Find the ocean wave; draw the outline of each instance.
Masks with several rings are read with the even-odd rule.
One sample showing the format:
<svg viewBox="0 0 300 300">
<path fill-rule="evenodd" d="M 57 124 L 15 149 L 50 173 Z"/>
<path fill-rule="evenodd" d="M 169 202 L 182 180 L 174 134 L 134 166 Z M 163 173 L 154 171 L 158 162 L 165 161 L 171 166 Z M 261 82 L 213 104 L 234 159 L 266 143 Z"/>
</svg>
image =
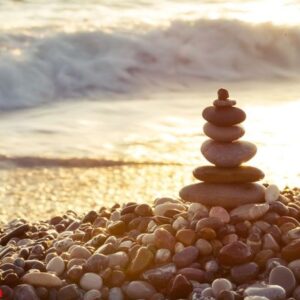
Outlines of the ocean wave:
<svg viewBox="0 0 300 300">
<path fill-rule="evenodd" d="M 300 73 L 300 29 L 293 27 L 282 27 L 269 24 L 252 25 L 238 21 L 218 20 L 200 20 L 192 22 L 175 21 L 166 28 L 153 28 L 147 32 L 108 32 L 96 31 L 92 32 L 58 33 L 51 35 L 28 37 L 28 35 L 0 35 L 1 44 L 0 67 L 0 109 L 5 110 L 35 106 L 44 103 L 83 97 L 94 97 L 102 93 L 127 93 L 142 90 L 148 87 L 167 88 L 171 85 L 189 86 L 204 80 L 234 80 L 288 78 L 298 78 Z"/>
</svg>

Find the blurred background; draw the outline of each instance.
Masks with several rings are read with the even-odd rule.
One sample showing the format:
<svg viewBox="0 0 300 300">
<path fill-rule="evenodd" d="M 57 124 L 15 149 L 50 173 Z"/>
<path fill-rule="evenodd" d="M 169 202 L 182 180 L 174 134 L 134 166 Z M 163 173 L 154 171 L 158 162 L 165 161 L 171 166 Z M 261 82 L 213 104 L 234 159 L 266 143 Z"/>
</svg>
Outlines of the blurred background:
<svg viewBox="0 0 300 300">
<path fill-rule="evenodd" d="M 259 152 L 249 164 L 259 166 L 266 174 L 265 182 L 277 184 L 281 187 L 298 185 L 300 177 L 299 158 L 300 149 L 299 128 L 300 97 L 299 88 L 300 66 L 300 36 L 299 21 L 300 1 L 285 0 L 234 1 L 150 0 L 95 1 L 59 0 L 14 1 L 2 0 L 0 4 L 0 141 L 0 160 L 2 185 L 0 189 L 0 202 L 3 206 L 2 221 L 17 217 L 39 218 L 69 209 L 80 211 L 97 206 L 127 201 L 151 201 L 158 195 L 176 195 L 179 188 L 193 180 L 191 174 L 192 168 L 205 163 L 198 149 L 205 138 L 202 133 L 202 109 L 216 99 L 216 91 L 221 87 L 229 89 L 231 96 L 247 114 L 245 139 L 256 143 Z"/>
</svg>

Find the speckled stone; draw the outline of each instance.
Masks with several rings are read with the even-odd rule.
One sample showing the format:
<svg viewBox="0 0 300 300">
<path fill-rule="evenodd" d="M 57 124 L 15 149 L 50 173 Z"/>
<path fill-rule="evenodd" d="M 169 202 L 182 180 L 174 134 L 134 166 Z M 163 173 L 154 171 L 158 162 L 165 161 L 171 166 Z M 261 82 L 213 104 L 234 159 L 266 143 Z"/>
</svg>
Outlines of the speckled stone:
<svg viewBox="0 0 300 300">
<path fill-rule="evenodd" d="M 205 182 L 212 183 L 242 183 L 255 182 L 260 180 L 264 178 L 264 173 L 259 169 L 254 167 L 248 166 L 241 166 L 233 168 L 223 168 L 212 166 L 202 166 L 197 168 L 192 172 L 195 178 Z"/>
</svg>

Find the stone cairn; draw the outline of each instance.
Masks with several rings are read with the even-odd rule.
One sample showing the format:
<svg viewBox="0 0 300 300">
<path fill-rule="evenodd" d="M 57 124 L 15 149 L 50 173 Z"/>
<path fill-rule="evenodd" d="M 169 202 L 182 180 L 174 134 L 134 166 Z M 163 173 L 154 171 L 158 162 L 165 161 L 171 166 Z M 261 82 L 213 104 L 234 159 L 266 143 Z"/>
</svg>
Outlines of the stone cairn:
<svg viewBox="0 0 300 300">
<path fill-rule="evenodd" d="M 212 206 L 221 206 L 227 208 L 232 208 L 247 204 L 263 202 L 265 193 L 263 186 L 253 183 L 264 178 L 264 173 L 257 168 L 249 166 L 241 166 L 241 164 L 248 161 L 256 154 L 257 148 L 253 143 L 237 140 L 245 134 L 244 129 L 238 125 L 246 119 L 246 115 L 244 111 L 235 107 L 236 101 L 228 99 L 229 95 L 228 91 L 221 88 L 218 92 L 218 99 L 213 102 L 213 106 L 209 106 L 203 110 L 203 116 L 206 121 L 203 129 L 205 134 L 210 138 L 202 144 L 201 151 L 205 158 L 216 166 L 202 166 L 195 169 L 193 174 L 195 178 L 203 182 L 184 187 L 180 192 L 181 199 L 191 202 L 198 202 L 205 205 Z"/>
</svg>

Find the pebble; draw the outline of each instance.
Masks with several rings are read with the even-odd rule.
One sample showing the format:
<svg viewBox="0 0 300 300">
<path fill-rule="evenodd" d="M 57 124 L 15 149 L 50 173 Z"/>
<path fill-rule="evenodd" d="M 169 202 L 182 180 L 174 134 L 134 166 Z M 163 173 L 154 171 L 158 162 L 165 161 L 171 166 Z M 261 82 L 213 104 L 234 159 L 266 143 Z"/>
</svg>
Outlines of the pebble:
<svg viewBox="0 0 300 300">
<path fill-rule="evenodd" d="M 265 201 L 270 203 L 275 201 L 279 199 L 280 193 L 279 189 L 276 185 L 272 184 L 268 186 L 265 191 Z"/>
<path fill-rule="evenodd" d="M 204 124 L 203 129 L 205 135 L 214 140 L 220 142 L 231 142 L 238 139 L 244 135 L 245 134 L 245 130 L 240 126 L 232 126 L 224 127 L 216 126 L 211 123 L 208 122 Z"/>
<path fill-rule="evenodd" d="M 264 187 L 254 183 L 236 184 L 224 184 L 202 183 L 197 183 L 184 187 L 180 192 L 180 197 L 186 201 L 194 202 L 198 202 L 205 205 L 212 206 L 221 206 L 225 208 L 234 208 L 246 204 L 264 202 Z"/>
<path fill-rule="evenodd" d="M 216 126 L 229 126 L 238 124 L 242 122 L 246 119 L 246 115 L 244 111 L 238 108 L 232 107 L 219 107 L 217 108 L 213 106 L 209 106 L 203 110 L 202 115 L 205 120 L 211 123 Z"/>
<path fill-rule="evenodd" d="M 209 212 L 209 217 L 213 217 L 217 218 L 223 223 L 229 223 L 230 219 L 230 215 L 228 214 L 227 210 L 222 207 L 218 206 L 214 206 L 216 207 L 212 207 Z"/>
<path fill-rule="evenodd" d="M 152 295 L 156 293 L 156 291 L 152 285 L 145 281 L 131 281 L 128 285 L 125 292 L 126 292 L 126 295 L 131 299 L 147 299 L 151 297 Z"/>
<path fill-rule="evenodd" d="M 90 290 L 84 294 L 83 300 L 100 300 L 102 299 L 102 295 L 100 291 L 95 289 L 91 289 L 93 290 Z"/>
<path fill-rule="evenodd" d="M 255 220 L 260 218 L 265 214 L 266 214 L 269 209 L 269 205 L 268 203 L 254 204 L 256 203 L 252 204 L 246 204 L 238 207 L 234 209 L 230 212 L 230 217 L 233 218 L 237 218 L 240 220 L 248 220 L 250 221 Z"/>
<path fill-rule="evenodd" d="M 213 105 L 217 107 L 228 107 L 228 106 L 230 107 L 236 105 L 236 101 L 234 100 L 225 100 L 227 101 L 221 100 L 214 100 Z"/>
<path fill-rule="evenodd" d="M 103 284 L 103 280 L 102 279 L 98 274 L 92 273 L 86 273 L 81 277 L 80 281 L 80 285 L 83 289 L 87 291 L 95 289 L 98 290 L 100 290 Z"/>
<path fill-rule="evenodd" d="M 128 270 L 128 274 L 132 275 L 136 275 L 140 273 L 148 267 L 152 262 L 154 258 L 154 256 L 153 254 L 148 248 L 144 247 L 140 247 L 137 251 L 135 256 L 130 263 Z"/>
<path fill-rule="evenodd" d="M 122 292 L 121 288 L 117 287 L 114 287 L 109 290 L 108 300 L 123 300 L 124 298 L 123 292 Z"/>
<path fill-rule="evenodd" d="M 173 262 L 175 263 L 177 267 L 182 268 L 189 266 L 192 263 L 197 259 L 199 254 L 199 250 L 197 247 L 193 246 L 188 246 L 181 251 L 177 253 L 173 256 Z"/>
<path fill-rule="evenodd" d="M 90 251 L 84 247 L 82 246 L 76 245 L 70 249 L 70 259 L 74 258 L 87 259 L 92 255 Z"/>
<path fill-rule="evenodd" d="M 270 300 L 282 300 L 286 299 L 286 293 L 284 289 L 280 286 L 276 285 L 268 285 L 262 286 L 251 286 L 245 289 L 244 294 L 244 296 L 260 296 L 265 297 Z"/>
<path fill-rule="evenodd" d="M 240 241 L 236 241 L 226 245 L 220 250 L 219 256 L 219 260 L 221 264 L 228 265 L 237 265 L 249 262 L 250 261 L 252 257 L 252 253 L 250 247 L 244 243 Z"/>
<path fill-rule="evenodd" d="M 159 228 L 155 230 L 154 235 L 154 242 L 155 246 L 159 249 L 160 248 L 168 249 L 172 251 L 174 249 L 176 241 L 175 237 L 168 231 L 166 229 L 162 228 Z"/>
<path fill-rule="evenodd" d="M 173 210 L 173 209 L 181 211 L 184 211 L 185 209 L 185 208 L 182 204 L 176 203 L 172 203 L 168 202 L 166 203 L 160 204 L 156 206 L 155 205 L 154 211 L 154 215 L 157 216 L 164 216 L 165 213 L 169 210 Z"/>
<path fill-rule="evenodd" d="M 125 268 L 127 265 L 129 261 L 129 258 L 126 252 L 120 251 L 109 255 L 108 257 L 109 261 L 109 267 L 117 267 Z"/>
<path fill-rule="evenodd" d="M 193 245 L 196 239 L 196 234 L 194 230 L 190 229 L 179 229 L 181 230 L 177 231 L 176 236 L 175 236 L 177 240 L 187 246 Z"/>
<path fill-rule="evenodd" d="M 298 260 L 291 261 L 288 265 L 288 268 L 293 272 L 295 276 L 298 281 L 300 280 L 300 259 L 296 259 Z"/>
<path fill-rule="evenodd" d="M 186 277 L 180 274 L 177 274 L 172 283 L 170 288 L 169 295 L 170 299 L 174 299 L 187 298 L 190 293 L 192 292 L 193 288 L 192 284 L 189 281 Z"/>
<path fill-rule="evenodd" d="M 24 283 L 36 286 L 42 286 L 50 288 L 53 287 L 58 287 L 62 286 L 63 283 L 61 279 L 55 275 L 50 273 L 40 272 L 31 272 L 33 273 L 28 273 L 23 276 L 22 279 L 22 280 Z"/>
<path fill-rule="evenodd" d="M 16 300 L 39 300 L 39 298 L 36 293 L 34 288 L 30 285 L 26 284 L 20 284 L 15 288 L 14 297 L 13 299 Z"/>
<path fill-rule="evenodd" d="M 283 258 L 284 259 L 289 262 L 298 259 L 300 259 L 300 239 L 296 239 L 298 240 L 294 240 L 287 245 L 281 249 L 281 254 Z"/>
<path fill-rule="evenodd" d="M 170 262 L 171 258 L 171 254 L 172 255 L 170 250 L 168 249 L 161 248 L 156 251 L 155 258 L 155 262 L 156 264 L 160 264 Z"/>
<path fill-rule="evenodd" d="M 262 248 L 266 250 L 267 249 L 273 250 L 274 252 L 278 252 L 280 249 L 280 247 L 277 242 L 272 235 L 268 233 L 263 236 L 263 241 Z"/>
<path fill-rule="evenodd" d="M 189 280 L 193 280 L 199 282 L 204 282 L 205 280 L 205 272 L 203 270 L 189 267 L 190 268 L 184 268 L 179 270 L 178 273 L 179 274 L 183 275 Z"/>
<path fill-rule="evenodd" d="M 198 249 L 199 250 L 199 254 L 202 256 L 206 256 L 212 253 L 212 246 L 207 240 L 203 239 L 198 239 L 195 244 L 195 245 Z"/>
<path fill-rule="evenodd" d="M 70 284 L 63 287 L 58 291 L 57 298 L 59 300 L 71 300 L 80 299 L 81 295 L 81 294 L 77 285 L 75 284 Z"/>
<path fill-rule="evenodd" d="M 296 280 L 294 275 L 292 271 L 288 268 L 284 266 L 278 266 L 274 268 L 270 271 L 269 278 L 269 284 L 273 285 L 277 285 L 280 286 L 285 289 L 286 293 L 287 296 L 291 295 L 296 286 Z"/>
<path fill-rule="evenodd" d="M 252 262 L 248 263 L 236 266 L 233 266 L 230 270 L 231 277 L 233 278 L 234 282 L 238 283 L 239 284 L 245 283 L 249 283 L 250 281 L 255 279 L 259 272 L 259 267 L 256 263 Z"/>
<path fill-rule="evenodd" d="M 221 292 L 225 290 L 229 291 L 232 290 L 232 286 L 231 282 L 227 279 L 223 278 L 217 278 L 219 279 L 215 279 L 212 283 L 212 292 L 215 297 L 218 297 Z"/>
<path fill-rule="evenodd" d="M 206 159 L 213 164 L 218 167 L 222 167 L 231 168 L 237 167 L 243 163 L 248 161 L 256 155 L 257 149 L 255 145 L 249 142 L 243 141 L 237 141 L 230 143 L 225 143 L 217 142 L 213 140 L 207 140 L 202 144 L 201 148 L 201 152 Z"/>
<path fill-rule="evenodd" d="M 49 262 L 46 267 L 47 271 L 50 271 L 55 273 L 59 276 L 60 275 L 64 272 L 65 268 L 65 263 L 63 259 L 59 256 L 55 256 L 57 257 L 53 257 Z"/>
</svg>

